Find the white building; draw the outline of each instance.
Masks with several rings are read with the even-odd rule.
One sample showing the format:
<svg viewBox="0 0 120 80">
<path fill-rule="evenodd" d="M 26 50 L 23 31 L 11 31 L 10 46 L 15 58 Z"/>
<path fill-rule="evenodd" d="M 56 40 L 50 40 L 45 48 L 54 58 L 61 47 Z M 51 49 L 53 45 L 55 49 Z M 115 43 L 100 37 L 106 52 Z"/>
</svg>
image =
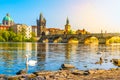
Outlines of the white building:
<svg viewBox="0 0 120 80">
<path fill-rule="evenodd" d="M 28 26 L 24 24 L 16 24 L 11 27 L 15 33 L 20 34 L 26 35 L 24 36 L 28 39 L 32 37 L 31 32 L 32 34 L 32 27 L 30 26 Z"/>
</svg>

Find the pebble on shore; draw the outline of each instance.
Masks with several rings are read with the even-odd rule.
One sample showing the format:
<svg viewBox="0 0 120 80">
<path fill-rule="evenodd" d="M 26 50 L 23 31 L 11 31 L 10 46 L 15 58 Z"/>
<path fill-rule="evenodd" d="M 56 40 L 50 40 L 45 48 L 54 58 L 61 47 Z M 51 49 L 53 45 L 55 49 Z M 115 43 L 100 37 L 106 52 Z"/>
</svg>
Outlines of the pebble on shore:
<svg viewBox="0 0 120 80">
<path fill-rule="evenodd" d="M 88 70 L 86 71 L 74 69 L 72 70 L 65 70 L 51 71 L 47 71 L 33 72 L 32 74 L 28 74 L 24 73 L 24 71 L 19 75 L 6 77 L 5 75 L 0 75 L 0 80 L 110 80 L 108 79 L 113 80 L 120 80 L 120 75 L 119 77 L 120 71 L 120 69 L 118 68 L 113 68 L 109 70 L 98 70 L 100 69 L 96 70 Z"/>
<path fill-rule="evenodd" d="M 120 75 L 119 77 L 120 71 L 120 69 L 116 68 L 118 69 L 104 70 L 90 70 L 86 71 L 76 70 L 69 71 L 71 70 L 65 70 L 51 71 L 47 71 L 35 72 L 31 74 L 27 74 L 14 76 L 8 77 L 7 78 L 7 80 L 110 80 L 108 79 L 113 80 L 120 80 Z M 2 80 L 6 80 L 6 77 L 5 76 L 1 76 L 3 77 L 0 77 L 0 80 L 2 79 Z M 90 72 L 89 73 L 89 74 L 86 73 Z M 3 78 L 5 77 L 5 79 Z"/>
</svg>

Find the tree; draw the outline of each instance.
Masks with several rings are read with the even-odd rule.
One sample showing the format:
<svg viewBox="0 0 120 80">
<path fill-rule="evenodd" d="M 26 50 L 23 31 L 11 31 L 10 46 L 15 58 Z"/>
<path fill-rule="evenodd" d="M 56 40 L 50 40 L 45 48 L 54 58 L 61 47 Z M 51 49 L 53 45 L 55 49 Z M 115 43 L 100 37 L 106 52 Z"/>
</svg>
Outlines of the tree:
<svg viewBox="0 0 120 80">
<path fill-rule="evenodd" d="M 35 37 L 35 32 L 31 32 L 31 37 Z"/>
<path fill-rule="evenodd" d="M 13 40 L 16 35 L 13 31 L 9 31 L 9 36 L 10 34 L 9 39 L 9 41 L 13 41 Z"/>
<path fill-rule="evenodd" d="M 13 29 L 11 27 L 7 30 L 9 31 L 13 31 Z"/>
<path fill-rule="evenodd" d="M 5 42 L 5 40 L 1 35 L 0 38 L 0 42 Z"/>
<path fill-rule="evenodd" d="M 10 34 L 9 33 L 8 31 L 4 31 L 2 34 L 2 36 L 5 40 L 6 41 L 10 40 L 9 39 Z"/>
<path fill-rule="evenodd" d="M 18 42 L 22 42 L 23 41 L 22 37 L 24 37 L 20 34 L 17 34 L 13 39 L 13 41 Z"/>
<path fill-rule="evenodd" d="M 73 34 L 75 33 L 71 30 L 67 33 L 69 34 Z"/>
</svg>

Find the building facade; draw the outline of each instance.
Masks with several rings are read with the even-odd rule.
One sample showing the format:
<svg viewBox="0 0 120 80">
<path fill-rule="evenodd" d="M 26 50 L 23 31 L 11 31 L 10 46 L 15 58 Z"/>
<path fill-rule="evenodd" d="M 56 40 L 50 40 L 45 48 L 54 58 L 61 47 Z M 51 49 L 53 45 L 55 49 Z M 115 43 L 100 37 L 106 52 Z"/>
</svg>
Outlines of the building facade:
<svg viewBox="0 0 120 80">
<path fill-rule="evenodd" d="M 14 25 L 14 21 L 13 20 L 8 13 L 7 13 L 5 17 L 4 17 L 2 21 L 2 25 L 6 26 L 10 26 Z"/>
<path fill-rule="evenodd" d="M 69 34 L 69 33 L 71 29 L 71 25 L 69 23 L 69 19 L 67 17 L 66 21 L 65 30 L 65 34 Z"/>
<path fill-rule="evenodd" d="M 41 13 L 38 20 L 37 21 L 37 36 L 39 37 L 41 35 L 46 33 L 46 20 L 43 16 L 42 13 Z"/>
<path fill-rule="evenodd" d="M 76 32 L 76 34 L 90 34 L 90 32 L 89 32 L 84 29 L 80 30 L 78 29 Z"/>
<path fill-rule="evenodd" d="M 0 30 L 9 30 L 10 26 L 0 25 Z"/>
<path fill-rule="evenodd" d="M 60 34 L 64 34 L 64 30 L 62 30 L 58 28 L 47 28 L 46 31 L 46 35 L 53 35 Z"/>
<path fill-rule="evenodd" d="M 8 13 L 7 13 L 5 17 L 3 17 L 2 23 L 0 25 L 0 30 L 8 30 L 13 24 L 14 26 L 14 21 L 13 20 Z"/>
<path fill-rule="evenodd" d="M 31 32 L 32 34 L 32 27 L 30 26 L 28 26 L 24 24 L 16 24 L 12 26 L 11 27 L 11 28 L 15 33 L 25 35 L 25 39 L 26 38 L 28 39 L 32 37 Z"/>
<path fill-rule="evenodd" d="M 32 32 L 35 33 L 35 37 L 37 37 L 37 26 L 32 26 Z"/>
</svg>

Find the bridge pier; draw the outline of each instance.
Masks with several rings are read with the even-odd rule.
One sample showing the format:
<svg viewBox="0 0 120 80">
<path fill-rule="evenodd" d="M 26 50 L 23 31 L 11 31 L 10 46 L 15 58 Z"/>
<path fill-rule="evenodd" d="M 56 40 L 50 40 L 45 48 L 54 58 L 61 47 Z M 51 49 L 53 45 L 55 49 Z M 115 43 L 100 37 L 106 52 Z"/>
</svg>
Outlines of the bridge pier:
<svg viewBox="0 0 120 80">
<path fill-rule="evenodd" d="M 106 44 L 106 39 L 104 38 L 99 38 L 101 39 L 97 39 L 99 40 L 99 44 Z"/>
</svg>

